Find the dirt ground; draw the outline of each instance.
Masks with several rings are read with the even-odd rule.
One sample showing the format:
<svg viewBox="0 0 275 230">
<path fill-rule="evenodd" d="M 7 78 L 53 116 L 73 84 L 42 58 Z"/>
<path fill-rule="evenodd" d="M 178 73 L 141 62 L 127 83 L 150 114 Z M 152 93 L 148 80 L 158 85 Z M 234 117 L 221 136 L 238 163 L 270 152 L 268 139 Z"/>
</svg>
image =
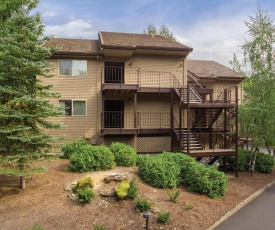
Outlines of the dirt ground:
<svg viewBox="0 0 275 230">
<path fill-rule="evenodd" d="M 157 222 L 156 218 L 157 214 L 153 212 L 149 222 L 150 229 L 181 230 L 203 230 L 207 228 L 246 198 L 261 188 L 275 180 L 275 173 L 269 174 L 255 174 L 254 178 L 247 173 L 240 173 L 238 178 L 234 177 L 234 173 L 226 173 L 229 179 L 228 190 L 224 197 L 217 199 L 212 199 L 206 196 L 186 191 L 185 187 L 179 187 L 181 193 L 176 203 L 170 202 L 165 190 L 151 187 L 140 180 L 137 175 L 137 168 L 133 167 L 116 167 L 109 171 L 100 172 L 78 173 L 68 172 L 69 161 L 64 159 L 60 159 L 52 162 L 43 163 L 48 169 L 45 173 L 37 174 L 27 178 L 26 184 L 27 188 L 23 191 L 18 188 L 19 178 L 0 175 L 0 230 L 24 230 L 32 227 L 36 222 L 38 226 L 48 230 L 63 230 L 68 229 L 89 230 L 93 230 L 95 225 L 104 225 L 109 230 L 133 230 L 144 229 L 145 225 L 145 220 L 142 213 L 137 212 L 134 208 L 135 201 L 131 200 L 119 200 L 114 197 L 105 198 L 98 195 L 90 204 L 81 204 L 77 201 L 71 200 L 68 196 L 68 192 L 63 189 L 73 182 L 86 176 L 91 176 L 95 183 L 95 189 L 98 194 L 103 190 L 115 188 L 119 182 L 112 182 L 106 185 L 102 180 L 104 177 L 115 172 L 119 172 L 126 175 L 128 179 L 135 177 L 137 178 L 136 183 L 139 188 L 139 197 L 145 198 L 150 201 L 155 209 L 157 208 L 162 212 L 166 212 L 170 211 L 171 215 L 170 221 L 165 225 Z"/>
</svg>

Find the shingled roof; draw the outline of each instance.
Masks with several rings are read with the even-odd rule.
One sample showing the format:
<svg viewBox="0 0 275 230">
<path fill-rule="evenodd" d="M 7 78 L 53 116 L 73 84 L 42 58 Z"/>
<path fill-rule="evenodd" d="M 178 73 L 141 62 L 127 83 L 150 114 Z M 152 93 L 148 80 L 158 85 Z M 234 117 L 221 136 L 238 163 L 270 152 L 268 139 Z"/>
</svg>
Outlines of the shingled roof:
<svg viewBox="0 0 275 230">
<path fill-rule="evenodd" d="M 59 49 L 58 53 L 60 54 L 64 53 L 68 53 L 75 54 L 73 53 L 82 54 L 91 54 L 89 55 L 95 54 L 99 54 L 100 52 L 100 50 L 98 40 L 77 39 L 63 38 L 52 38 L 43 46 L 48 47 L 53 46 L 57 46 Z"/>
<path fill-rule="evenodd" d="M 188 70 L 197 75 L 198 77 L 203 78 L 213 77 L 216 78 L 237 78 L 241 79 L 245 78 L 239 73 L 229 68 L 214 61 L 206 60 L 188 60 L 187 62 L 187 66 Z"/>
<path fill-rule="evenodd" d="M 99 39 L 102 47 L 105 48 L 131 49 L 138 49 L 136 48 L 145 49 L 161 50 L 182 51 L 187 51 L 191 52 L 193 49 L 180 43 L 160 35 L 141 34 L 127 33 L 109 32 L 105 32 L 101 31 L 100 33 L 99 31 Z"/>
</svg>

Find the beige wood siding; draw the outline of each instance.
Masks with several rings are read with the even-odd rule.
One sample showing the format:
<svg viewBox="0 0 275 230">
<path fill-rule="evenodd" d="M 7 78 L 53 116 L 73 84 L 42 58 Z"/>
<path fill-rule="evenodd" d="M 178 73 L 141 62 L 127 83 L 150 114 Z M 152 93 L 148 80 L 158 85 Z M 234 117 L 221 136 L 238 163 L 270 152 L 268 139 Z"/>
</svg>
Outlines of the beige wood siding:
<svg viewBox="0 0 275 230">
<path fill-rule="evenodd" d="M 59 105 L 59 100 L 71 100 L 76 99 L 81 100 L 85 100 L 86 102 L 87 113 L 86 116 L 63 116 L 58 118 L 54 118 L 54 121 L 59 122 L 64 124 L 65 128 L 61 130 L 50 131 L 52 133 L 58 135 L 65 134 L 66 138 L 62 142 L 72 141 L 79 138 L 91 138 L 93 143 L 94 142 L 98 141 L 99 131 L 101 104 L 101 92 L 100 75 L 99 68 L 97 68 L 98 63 L 96 59 L 88 60 L 87 63 L 87 76 L 81 76 L 76 77 L 72 76 L 58 76 L 58 59 L 51 59 L 49 61 L 54 67 L 51 73 L 55 76 L 53 78 L 43 79 L 43 84 L 54 84 L 53 91 L 61 93 L 61 98 L 54 100 L 50 101 L 57 106 Z"/>
</svg>

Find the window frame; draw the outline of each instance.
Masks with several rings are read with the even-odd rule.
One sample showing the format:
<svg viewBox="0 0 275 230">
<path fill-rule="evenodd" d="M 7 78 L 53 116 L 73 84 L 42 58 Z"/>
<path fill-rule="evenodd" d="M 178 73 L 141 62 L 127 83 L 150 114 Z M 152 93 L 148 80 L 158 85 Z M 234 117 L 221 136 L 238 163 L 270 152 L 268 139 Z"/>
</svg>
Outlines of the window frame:
<svg viewBox="0 0 275 230">
<path fill-rule="evenodd" d="M 84 59 L 68 59 L 64 58 L 62 59 L 58 59 L 58 76 L 67 77 L 87 77 L 88 73 L 88 60 Z M 64 61 L 62 60 L 69 61 L 85 61 L 86 63 L 86 74 L 84 75 L 62 75 L 60 72 L 60 61 Z M 72 71 L 73 73 L 73 68 Z M 73 64 L 72 65 L 73 67 Z"/>
<path fill-rule="evenodd" d="M 58 105 L 61 106 L 60 103 L 61 101 L 65 102 L 66 101 L 70 101 L 71 103 L 71 115 L 67 115 L 66 112 L 66 110 L 63 116 L 68 117 L 83 117 L 87 116 L 87 99 L 59 99 L 58 101 Z M 74 115 L 73 112 L 73 102 L 75 101 L 80 101 L 85 102 L 85 114 L 83 115 Z"/>
</svg>

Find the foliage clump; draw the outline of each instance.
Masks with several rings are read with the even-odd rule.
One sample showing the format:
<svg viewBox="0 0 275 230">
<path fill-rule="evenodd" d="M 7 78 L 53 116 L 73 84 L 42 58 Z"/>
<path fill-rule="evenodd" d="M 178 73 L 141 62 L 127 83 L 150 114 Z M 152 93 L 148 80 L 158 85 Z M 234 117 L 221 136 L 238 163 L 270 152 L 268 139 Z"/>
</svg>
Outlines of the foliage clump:
<svg viewBox="0 0 275 230">
<path fill-rule="evenodd" d="M 157 157 L 152 157 L 148 155 L 145 155 L 138 158 L 139 176 L 146 182 L 152 186 L 158 188 L 172 188 L 177 187 L 180 181 L 180 167 L 176 164 Z"/>
<path fill-rule="evenodd" d="M 81 203 L 90 203 L 93 198 L 96 197 L 96 194 L 93 189 L 85 187 L 84 188 L 80 188 L 76 190 L 76 195 Z"/>
<path fill-rule="evenodd" d="M 146 155 L 144 156 L 139 156 L 138 159 L 139 174 L 142 179 L 149 184 L 154 187 L 162 188 L 177 187 L 178 184 L 181 183 L 187 186 L 188 190 L 198 192 L 202 194 L 206 194 L 210 197 L 214 198 L 223 196 L 225 194 L 228 180 L 227 179 L 223 172 L 219 172 L 215 167 L 208 167 L 196 161 L 192 158 L 181 153 L 173 153 L 165 152 L 154 157 Z"/>
<path fill-rule="evenodd" d="M 109 148 L 103 145 L 100 146 L 84 145 L 77 150 L 72 153 L 70 157 L 70 167 L 73 171 L 82 172 L 93 171 L 108 170 L 114 167 L 115 165 L 114 156 L 110 150 L 109 149 Z"/>
<path fill-rule="evenodd" d="M 76 194 L 76 195 L 81 203 L 90 203 L 92 199 L 96 196 L 96 194 L 93 189 L 94 185 L 94 184 L 93 180 L 89 177 L 85 177 L 77 181 L 77 183 L 73 189 L 73 190 Z"/>
<path fill-rule="evenodd" d="M 272 155 L 263 153 L 261 152 L 252 152 L 252 156 L 256 154 L 255 169 L 256 172 L 265 173 L 270 173 L 273 171 L 274 167 L 274 158 Z M 251 156 L 251 152 L 248 150 L 239 147 L 238 152 L 238 167 L 239 171 L 248 171 L 249 169 L 250 162 Z M 226 158 L 226 165 L 227 169 L 231 171 L 235 171 L 235 158 L 236 157 L 232 156 Z M 223 162 L 223 158 L 221 158 L 220 162 L 222 163 Z"/>
<path fill-rule="evenodd" d="M 170 212 L 160 212 L 159 214 L 158 212 L 157 219 L 158 221 L 162 223 L 167 223 L 170 218 Z"/>
<path fill-rule="evenodd" d="M 115 188 L 115 193 L 119 199 L 123 199 L 127 197 L 129 188 L 130 188 L 130 184 L 127 180 L 123 180 L 119 185 L 119 186 Z"/>
<path fill-rule="evenodd" d="M 212 166 L 206 166 L 199 163 L 198 164 L 194 164 L 186 174 L 183 183 L 187 186 L 187 190 L 200 193 L 202 194 L 206 194 L 211 198 L 216 198 L 224 196 L 226 192 L 228 180 L 224 173 L 217 170 L 217 168 Z"/>
<path fill-rule="evenodd" d="M 69 159 L 71 154 L 76 151 L 83 146 L 88 145 L 89 145 L 88 142 L 84 139 L 80 139 L 76 140 L 70 143 L 66 143 L 62 144 L 61 149 L 62 147 L 62 158 Z"/>
<path fill-rule="evenodd" d="M 109 147 L 112 153 L 114 154 L 116 165 L 121 166 L 128 166 L 126 167 L 134 166 L 136 165 L 136 161 L 137 157 L 136 150 L 131 146 L 124 143 L 117 142 L 113 142 Z"/>
<path fill-rule="evenodd" d="M 151 206 L 152 206 L 150 202 L 149 202 L 144 198 L 138 198 L 138 199 L 135 205 L 135 209 L 141 212 L 149 211 L 151 210 Z"/>
</svg>

